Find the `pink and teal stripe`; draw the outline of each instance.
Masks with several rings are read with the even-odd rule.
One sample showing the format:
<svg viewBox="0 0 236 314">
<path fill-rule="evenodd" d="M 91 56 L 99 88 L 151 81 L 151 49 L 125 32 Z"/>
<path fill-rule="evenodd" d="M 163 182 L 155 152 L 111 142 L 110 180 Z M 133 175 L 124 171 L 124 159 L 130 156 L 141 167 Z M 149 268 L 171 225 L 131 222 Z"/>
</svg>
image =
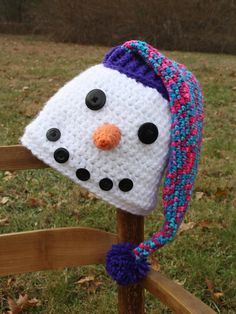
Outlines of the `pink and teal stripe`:
<svg viewBox="0 0 236 314">
<path fill-rule="evenodd" d="M 169 96 L 169 104 L 172 115 L 171 135 L 170 156 L 164 183 L 163 196 L 163 200 L 165 220 L 162 229 L 158 232 L 154 233 L 151 239 L 145 241 L 138 246 L 133 251 L 138 258 L 146 258 L 155 251 L 173 239 L 183 219 L 191 198 L 194 182 L 196 175 L 202 139 L 203 115 L 203 106 L 202 91 L 198 82 L 192 73 L 187 70 L 185 66 L 167 58 L 156 49 L 144 42 L 133 40 L 122 44 L 128 53 L 135 54 L 141 57 L 155 72 L 158 77 L 160 77 L 166 88 Z"/>
</svg>

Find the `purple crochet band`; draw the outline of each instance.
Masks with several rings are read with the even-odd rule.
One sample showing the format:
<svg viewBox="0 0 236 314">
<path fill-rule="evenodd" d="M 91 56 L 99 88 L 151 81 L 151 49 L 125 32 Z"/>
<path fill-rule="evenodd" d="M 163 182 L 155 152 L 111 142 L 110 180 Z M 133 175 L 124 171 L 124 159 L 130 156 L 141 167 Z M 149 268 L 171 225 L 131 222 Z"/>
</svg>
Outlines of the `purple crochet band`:
<svg viewBox="0 0 236 314">
<path fill-rule="evenodd" d="M 109 68 L 114 69 L 126 75 L 131 78 L 132 78 L 146 86 L 153 88 L 155 88 L 166 100 L 170 100 L 169 99 L 168 93 L 160 77 L 156 75 L 155 70 L 146 63 L 145 63 L 141 57 L 128 53 L 127 54 L 127 49 L 121 46 L 113 48 L 108 52 L 103 61 L 104 66 Z"/>
</svg>

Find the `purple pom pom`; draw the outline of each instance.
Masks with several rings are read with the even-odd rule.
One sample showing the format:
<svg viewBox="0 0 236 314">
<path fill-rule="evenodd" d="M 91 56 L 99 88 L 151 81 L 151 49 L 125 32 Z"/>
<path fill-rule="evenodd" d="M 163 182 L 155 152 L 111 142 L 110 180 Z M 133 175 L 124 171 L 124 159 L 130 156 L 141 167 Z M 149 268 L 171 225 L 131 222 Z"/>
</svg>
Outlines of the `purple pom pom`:
<svg viewBox="0 0 236 314">
<path fill-rule="evenodd" d="M 106 269 L 109 275 L 120 285 L 124 285 L 133 284 L 138 282 L 145 277 L 146 274 L 149 270 L 149 265 L 146 259 L 139 259 L 137 260 L 133 250 L 135 246 L 129 243 L 121 243 L 113 245 L 110 251 L 108 251 L 106 258 Z"/>
</svg>

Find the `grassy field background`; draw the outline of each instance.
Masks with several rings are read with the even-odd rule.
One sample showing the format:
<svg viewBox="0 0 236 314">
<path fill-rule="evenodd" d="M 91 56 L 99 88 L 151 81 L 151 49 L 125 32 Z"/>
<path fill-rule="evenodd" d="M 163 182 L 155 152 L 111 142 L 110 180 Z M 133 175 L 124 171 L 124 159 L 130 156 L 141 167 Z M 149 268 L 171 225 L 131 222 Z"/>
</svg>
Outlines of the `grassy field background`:
<svg viewBox="0 0 236 314">
<path fill-rule="evenodd" d="M 235 187 L 236 183 L 236 147 L 235 136 L 236 114 L 236 57 L 229 55 L 174 52 L 164 52 L 169 56 L 185 64 L 196 74 L 202 85 L 205 97 L 205 124 L 202 154 L 192 202 L 180 235 L 170 244 L 154 255 L 161 271 L 207 303 L 218 313 L 231 314 L 236 313 L 235 268 L 236 219 L 235 215 L 236 199 Z M 0 145 L 17 144 L 25 127 L 48 99 L 67 81 L 89 66 L 100 62 L 108 48 L 99 47 L 51 43 L 39 37 L 0 36 Z M 115 209 L 106 203 L 93 197 L 53 170 L 38 170 L 36 171 L 0 172 L 0 233 L 66 226 L 87 226 L 115 232 Z M 30 298 L 36 298 L 40 301 L 26 313 L 43 313 L 47 314 L 74 313 L 100 313 L 108 314 L 117 313 L 116 298 L 116 286 L 107 276 L 103 266 L 91 266 L 6 277 L 0 278 L 1 300 L 1 310 L 3 314 L 9 309 L 8 298 L 17 299 L 19 295 L 27 293 Z M 161 205 L 145 220 L 145 235 L 149 236 L 161 226 L 163 220 Z M 146 314 L 171 313 L 148 293 L 147 293 L 146 298 Z"/>
</svg>

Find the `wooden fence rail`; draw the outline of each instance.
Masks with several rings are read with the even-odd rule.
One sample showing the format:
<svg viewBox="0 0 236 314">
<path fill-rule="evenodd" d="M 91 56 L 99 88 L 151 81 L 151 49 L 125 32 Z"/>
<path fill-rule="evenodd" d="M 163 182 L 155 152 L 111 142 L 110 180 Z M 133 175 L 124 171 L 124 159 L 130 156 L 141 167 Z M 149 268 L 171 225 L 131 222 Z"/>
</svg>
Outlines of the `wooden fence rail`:
<svg viewBox="0 0 236 314">
<path fill-rule="evenodd" d="M 113 243 L 122 242 L 130 242 L 136 244 L 142 242 L 144 235 L 144 217 L 133 215 L 117 209 L 117 234 L 110 233 L 100 230 L 89 228 L 61 228 L 40 230 L 7 234 L 0 235 L 0 275 L 6 275 L 45 270 L 93 264 L 104 264 L 106 253 Z M 144 314 L 144 289 L 147 290 L 169 308 L 178 314 L 214 314 L 215 312 L 201 301 L 178 284 L 168 279 L 161 273 L 151 270 L 140 284 L 124 287 L 118 286 L 118 304 L 119 314 Z M 30 151 L 20 145 L 13 146 L 4 146 L 0 147 L 0 170 L 6 170 L 35 169 L 49 167 L 32 155 Z"/>
<path fill-rule="evenodd" d="M 17 170 L 36 169 L 49 167 L 47 165 L 38 159 L 34 156 L 32 154 L 28 149 L 20 145 L 14 145 L 10 146 L 1 146 L 0 149 L 0 170 L 8 170 L 12 171 Z"/>
</svg>

